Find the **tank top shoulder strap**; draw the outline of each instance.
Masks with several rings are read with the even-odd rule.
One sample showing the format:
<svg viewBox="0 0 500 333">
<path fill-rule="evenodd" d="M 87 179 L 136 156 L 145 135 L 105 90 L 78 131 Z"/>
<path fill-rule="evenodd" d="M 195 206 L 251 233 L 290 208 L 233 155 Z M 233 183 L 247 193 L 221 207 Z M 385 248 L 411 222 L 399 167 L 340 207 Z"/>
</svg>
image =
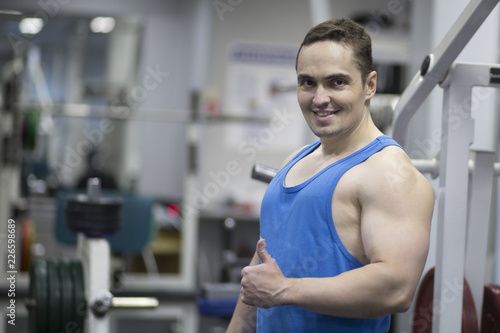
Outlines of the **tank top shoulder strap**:
<svg viewBox="0 0 500 333">
<path fill-rule="evenodd" d="M 382 147 L 390 146 L 392 145 L 397 146 L 402 149 L 404 150 L 404 148 L 400 145 L 394 139 L 387 135 L 382 135 L 377 138 L 378 142 L 382 145 Z"/>
<path fill-rule="evenodd" d="M 315 142 L 306 146 L 299 151 L 292 159 L 285 164 L 281 170 L 287 170 L 291 168 L 296 162 L 300 160 L 313 151 L 320 145 L 320 141 L 319 140 Z"/>
</svg>

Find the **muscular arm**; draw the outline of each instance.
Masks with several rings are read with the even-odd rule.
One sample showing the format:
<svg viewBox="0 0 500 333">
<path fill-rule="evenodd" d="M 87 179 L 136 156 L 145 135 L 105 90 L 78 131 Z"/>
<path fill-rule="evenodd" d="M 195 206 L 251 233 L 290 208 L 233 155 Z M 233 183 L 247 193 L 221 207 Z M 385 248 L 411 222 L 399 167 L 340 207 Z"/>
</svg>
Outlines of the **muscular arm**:
<svg viewBox="0 0 500 333">
<path fill-rule="evenodd" d="M 243 288 L 244 300 L 247 304 L 265 307 L 287 304 L 295 305 L 320 313 L 345 317 L 374 318 L 393 313 L 406 311 L 410 305 L 426 259 L 429 243 L 429 232 L 434 200 L 432 188 L 422 175 L 415 170 L 406 156 L 398 156 L 395 162 L 377 164 L 379 177 L 366 177 L 359 195 L 359 201 L 361 208 L 361 234 L 363 244 L 369 263 L 362 267 L 333 277 L 292 279 L 279 276 L 280 271 L 276 264 L 266 266 L 268 271 L 274 270 L 274 274 L 253 274 L 253 270 L 260 269 L 259 265 L 246 272 L 253 283 Z M 252 288 L 258 289 L 270 284 L 270 275 L 280 280 L 280 287 L 264 296 L 257 297 Z M 265 251 L 263 263 L 268 264 Z M 376 171 L 369 167 L 371 172 Z"/>
</svg>

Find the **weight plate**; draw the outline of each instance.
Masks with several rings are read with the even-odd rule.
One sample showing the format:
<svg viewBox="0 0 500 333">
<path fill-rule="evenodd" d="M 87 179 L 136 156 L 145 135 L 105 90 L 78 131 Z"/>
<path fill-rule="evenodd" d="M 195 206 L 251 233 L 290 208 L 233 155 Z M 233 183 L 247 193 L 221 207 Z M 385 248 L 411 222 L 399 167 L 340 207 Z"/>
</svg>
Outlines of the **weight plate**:
<svg viewBox="0 0 500 333">
<path fill-rule="evenodd" d="M 67 332 L 70 327 L 71 329 L 72 312 L 76 310 L 73 306 L 73 286 L 71 274 L 70 263 L 64 260 L 59 262 L 58 271 L 61 284 L 60 283 L 61 291 L 61 296 L 60 309 L 58 313 L 60 314 L 61 330 L 63 332 Z"/>
<path fill-rule="evenodd" d="M 479 333 L 479 325 L 478 318 L 471 289 L 467 281 L 464 279 L 463 311 L 462 312 L 462 333 Z"/>
<path fill-rule="evenodd" d="M 25 114 L 23 121 L 22 139 L 23 147 L 27 150 L 31 150 L 35 149 L 36 145 L 38 129 L 38 125 L 40 120 L 40 112 L 37 110 L 33 110 Z"/>
<path fill-rule="evenodd" d="M 68 198 L 66 205 L 66 211 L 71 212 L 78 212 L 101 213 L 105 214 L 115 212 L 121 208 L 122 204 L 122 200 L 118 198 L 102 197 L 96 200 L 91 200 L 85 195 L 80 195 L 73 197 Z"/>
<path fill-rule="evenodd" d="M 438 302 L 434 300 L 434 276 L 435 270 L 433 267 L 423 278 L 418 291 L 416 301 L 412 327 L 414 333 L 432 333 L 432 323 L 434 306 L 438 311 L 443 304 L 443 302 Z M 462 322 L 462 333 L 479 333 L 477 316 L 471 291 L 467 281 L 464 279 L 463 301 Z"/>
<path fill-rule="evenodd" d="M 482 317 L 481 326 L 481 332 L 486 333 L 500 333 L 500 286 L 491 284 L 486 284 L 484 290 L 484 296 Z"/>
<path fill-rule="evenodd" d="M 58 262 L 51 259 L 47 261 L 47 274 L 48 296 L 49 326 L 49 332 L 61 332 L 60 321 L 61 295 L 61 291 L 60 280 L 58 270 Z"/>
<path fill-rule="evenodd" d="M 28 325 L 29 333 L 44 333 L 49 332 L 47 324 L 48 312 L 47 276 L 47 265 L 45 260 L 38 259 L 33 262 L 30 268 L 30 284 L 28 294 L 28 299 L 34 303 L 29 306 Z"/>
<path fill-rule="evenodd" d="M 84 331 L 84 324 L 87 313 L 87 303 L 85 297 L 85 290 L 83 268 L 81 263 L 77 261 L 70 262 L 70 264 L 73 288 L 73 301 L 72 322 L 76 322 L 76 329 L 79 330 Z"/>
<path fill-rule="evenodd" d="M 33 242 L 34 244 L 35 230 L 34 225 L 32 221 L 28 219 L 24 219 L 26 220 L 21 221 L 21 271 L 29 271 L 31 262 L 31 249 Z"/>
<path fill-rule="evenodd" d="M 111 234 L 117 231 L 121 228 L 121 213 L 122 201 L 117 198 L 108 198 L 104 197 L 100 198 L 96 201 L 90 201 L 88 197 L 84 195 L 80 195 L 68 199 L 65 206 L 66 220 L 67 227 L 74 232 L 83 232 L 87 234 L 89 232 L 96 232 L 100 235 Z"/>
</svg>

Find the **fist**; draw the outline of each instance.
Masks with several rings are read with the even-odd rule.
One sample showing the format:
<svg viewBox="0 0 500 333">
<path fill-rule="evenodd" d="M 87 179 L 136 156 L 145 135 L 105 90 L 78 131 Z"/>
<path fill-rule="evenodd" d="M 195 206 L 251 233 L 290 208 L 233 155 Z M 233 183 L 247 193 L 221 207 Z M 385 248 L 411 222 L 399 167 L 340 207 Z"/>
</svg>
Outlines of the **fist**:
<svg viewBox="0 0 500 333">
<path fill-rule="evenodd" d="M 279 305 L 285 304 L 285 296 L 288 289 L 288 279 L 284 277 L 277 263 L 269 254 L 266 249 L 266 244 L 264 239 L 260 239 L 257 243 L 256 252 L 262 264 L 246 267 L 242 270 L 241 291 L 241 298 L 242 302 L 248 305 L 264 308 L 268 308 Z"/>
</svg>

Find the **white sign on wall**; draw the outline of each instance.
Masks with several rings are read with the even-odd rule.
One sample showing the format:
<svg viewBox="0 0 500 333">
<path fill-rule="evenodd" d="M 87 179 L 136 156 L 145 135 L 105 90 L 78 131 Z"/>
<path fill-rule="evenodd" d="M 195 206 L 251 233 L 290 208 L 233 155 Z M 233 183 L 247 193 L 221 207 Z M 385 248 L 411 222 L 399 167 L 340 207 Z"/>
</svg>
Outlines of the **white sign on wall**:
<svg viewBox="0 0 500 333">
<path fill-rule="evenodd" d="M 245 142 L 255 142 L 268 149 L 275 150 L 295 148 L 303 145 L 303 135 L 304 127 L 301 112 L 297 102 L 296 93 L 296 79 L 295 62 L 297 47 L 295 46 L 247 43 L 236 43 L 231 49 L 228 55 L 228 72 L 225 103 L 223 108 L 225 115 L 241 117 L 246 120 L 227 127 L 225 143 L 228 147 L 237 148 Z"/>
</svg>

